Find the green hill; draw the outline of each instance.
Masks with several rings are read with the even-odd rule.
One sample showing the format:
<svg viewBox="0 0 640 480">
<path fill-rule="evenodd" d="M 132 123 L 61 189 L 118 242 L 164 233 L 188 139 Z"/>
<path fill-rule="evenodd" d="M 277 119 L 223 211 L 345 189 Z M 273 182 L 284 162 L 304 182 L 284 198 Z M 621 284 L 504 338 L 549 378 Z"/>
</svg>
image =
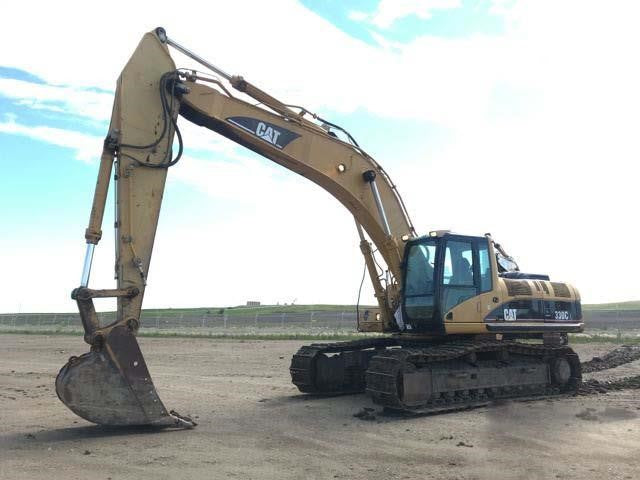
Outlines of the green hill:
<svg viewBox="0 0 640 480">
<path fill-rule="evenodd" d="M 610 303 L 592 304 L 582 304 L 583 311 L 612 311 L 610 310 L 617 311 L 615 310 L 621 311 L 640 310 L 640 301 L 627 301 L 623 302 Z"/>
</svg>

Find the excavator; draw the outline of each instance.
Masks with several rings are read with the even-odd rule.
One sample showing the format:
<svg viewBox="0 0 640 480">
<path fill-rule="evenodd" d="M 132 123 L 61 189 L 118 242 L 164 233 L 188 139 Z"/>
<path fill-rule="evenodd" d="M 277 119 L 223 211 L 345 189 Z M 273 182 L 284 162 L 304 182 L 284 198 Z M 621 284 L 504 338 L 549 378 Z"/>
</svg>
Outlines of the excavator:
<svg viewBox="0 0 640 480">
<path fill-rule="evenodd" d="M 158 427 L 190 428 L 196 425 L 191 419 L 165 407 L 156 390 L 136 338 L 167 172 L 179 162 L 183 152 L 178 116 L 216 133 L 314 182 L 334 197 L 353 215 L 361 249 L 377 303 L 376 308 L 357 308 L 358 331 L 379 333 L 353 341 L 305 345 L 293 355 L 290 368 L 291 380 L 303 394 L 334 395 L 366 391 L 378 406 L 407 413 L 445 412 L 482 405 L 497 399 L 547 397 L 575 392 L 582 380 L 578 355 L 568 346 L 568 333 L 583 331 L 580 294 L 571 284 L 551 281 L 547 275 L 522 273 L 514 259 L 488 234 L 473 237 L 439 229 L 418 236 L 394 183 L 383 169 L 346 130 L 300 106 L 283 103 L 240 76 L 232 76 L 168 37 L 163 27 L 145 34 L 118 79 L 110 125 L 103 147 L 88 228 L 84 231 L 87 246 L 80 286 L 71 293 L 77 303 L 89 352 L 69 359 L 56 377 L 56 391 L 61 401 L 76 414 L 93 423 L 112 426 L 150 425 Z M 102 235 L 101 227 L 110 181 L 114 182 L 117 289 L 92 289 L 88 287 L 94 249 Z M 117 319 L 106 326 L 100 323 L 92 299 L 106 297 L 117 298 Z M 209 72 L 176 68 L 169 46 L 204 66 Z"/>
</svg>

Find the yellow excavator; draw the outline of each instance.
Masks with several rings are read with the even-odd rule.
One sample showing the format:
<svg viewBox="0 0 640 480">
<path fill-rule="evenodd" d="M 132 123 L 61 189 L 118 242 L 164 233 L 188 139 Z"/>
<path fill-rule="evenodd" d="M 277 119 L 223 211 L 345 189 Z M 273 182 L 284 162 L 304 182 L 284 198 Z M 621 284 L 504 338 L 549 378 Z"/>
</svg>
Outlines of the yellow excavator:
<svg viewBox="0 0 640 480">
<path fill-rule="evenodd" d="M 584 330 L 578 290 L 569 284 L 550 281 L 547 275 L 521 273 L 514 259 L 488 234 L 476 237 L 437 230 L 418 236 L 397 189 L 384 169 L 342 128 L 299 106 L 287 105 L 237 75 L 233 77 L 168 37 L 162 27 L 145 34 L 118 79 L 110 127 L 104 143 L 90 219 L 85 235 L 87 247 L 80 287 L 71 292 L 79 311 L 90 352 L 69 359 L 56 378 L 56 390 L 61 401 L 82 418 L 102 425 L 146 425 L 185 428 L 194 427 L 193 420 L 166 409 L 158 396 L 136 338 L 167 171 L 179 162 L 183 149 L 177 116 L 217 133 L 320 185 L 353 214 L 361 249 L 377 301 L 377 308 L 358 309 L 358 331 L 388 333 L 354 341 L 305 345 L 292 358 L 290 370 L 292 380 L 302 393 L 341 394 L 366 391 L 379 406 L 407 412 L 439 412 L 479 406 L 495 399 L 544 397 L 576 391 L 581 381 L 580 361 L 567 343 L 568 333 Z M 114 180 L 117 289 L 89 289 L 88 285 L 94 248 L 99 241 L 109 183 Z M 112 324 L 102 326 L 96 314 L 93 298 L 117 297 L 117 318 Z M 168 49 L 172 47 L 204 66 L 210 73 L 176 68 Z M 372 242 L 387 269 L 379 273 Z M 247 103 L 246 96 L 259 103 Z"/>
</svg>

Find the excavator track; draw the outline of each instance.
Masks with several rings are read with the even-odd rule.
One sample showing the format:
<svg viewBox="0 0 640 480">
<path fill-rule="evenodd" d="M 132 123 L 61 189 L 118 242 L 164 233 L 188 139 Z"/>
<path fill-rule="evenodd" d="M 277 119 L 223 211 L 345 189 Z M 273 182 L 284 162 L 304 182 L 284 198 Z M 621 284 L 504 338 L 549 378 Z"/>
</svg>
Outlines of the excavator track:
<svg viewBox="0 0 640 480">
<path fill-rule="evenodd" d="M 290 372 L 293 383 L 304 393 L 322 395 L 335 395 L 364 392 L 365 388 L 365 373 L 372 357 L 387 348 L 398 344 L 396 339 L 389 337 L 383 337 L 333 343 L 313 344 L 301 347 L 292 357 Z"/>
<path fill-rule="evenodd" d="M 570 347 L 498 341 L 460 341 L 425 347 L 412 347 L 387 350 L 371 358 L 366 375 L 366 390 L 375 403 L 388 409 L 416 413 L 434 413 L 471 408 L 484 405 L 495 399 L 534 399 L 577 392 L 581 382 L 581 368 L 578 356 Z"/>
</svg>

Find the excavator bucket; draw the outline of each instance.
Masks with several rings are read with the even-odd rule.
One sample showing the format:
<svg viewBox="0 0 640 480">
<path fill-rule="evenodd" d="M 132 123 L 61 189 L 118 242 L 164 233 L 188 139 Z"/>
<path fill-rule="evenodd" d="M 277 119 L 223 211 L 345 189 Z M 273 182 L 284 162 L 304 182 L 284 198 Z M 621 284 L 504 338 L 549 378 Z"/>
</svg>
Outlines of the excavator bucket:
<svg viewBox="0 0 640 480">
<path fill-rule="evenodd" d="M 62 367 L 56 379 L 56 392 L 61 401 L 77 415 L 93 423 L 112 426 L 127 426 L 148 425 L 160 427 L 190 428 L 196 426 L 194 422 L 171 411 L 167 411 L 157 393 L 135 336 L 125 324 L 112 328 L 101 343 L 92 347 L 91 351 L 78 357 L 71 357 L 66 365 Z"/>
</svg>

